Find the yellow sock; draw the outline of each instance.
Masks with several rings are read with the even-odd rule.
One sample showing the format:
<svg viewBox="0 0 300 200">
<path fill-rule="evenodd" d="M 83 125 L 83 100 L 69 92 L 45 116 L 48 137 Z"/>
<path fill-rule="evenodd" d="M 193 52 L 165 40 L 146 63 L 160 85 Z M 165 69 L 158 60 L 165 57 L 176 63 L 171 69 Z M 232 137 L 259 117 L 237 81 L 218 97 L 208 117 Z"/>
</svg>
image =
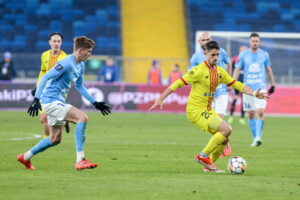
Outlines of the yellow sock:
<svg viewBox="0 0 300 200">
<path fill-rule="evenodd" d="M 211 162 L 215 163 L 220 156 L 223 152 L 224 148 L 225 148 L 226 144 L 222 144 L 224 143 L 220 144 L 219 144 L 215 150 L 211 153 L 210 158 Z"/>
<path fill-rule="evenodd" d="M 219 132 L 218 132 L 214 134 L 211 138 L 208 143 L 205 147 L 202 152 L 204 152 L 206 154 L 210 155 L 218 146 L 219 145 L 223 143 L 223 142 L 227 140 L 228 139 Z"/>
</svg>

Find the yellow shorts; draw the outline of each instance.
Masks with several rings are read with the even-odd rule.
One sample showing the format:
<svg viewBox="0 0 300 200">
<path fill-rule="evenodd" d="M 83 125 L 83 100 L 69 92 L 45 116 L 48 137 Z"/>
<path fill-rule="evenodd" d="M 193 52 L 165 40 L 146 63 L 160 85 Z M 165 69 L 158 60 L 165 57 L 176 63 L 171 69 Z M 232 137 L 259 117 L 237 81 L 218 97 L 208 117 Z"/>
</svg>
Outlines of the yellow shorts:
<svg viewBox="0 0 300 200">
<path fill-rule="evenodd" d="M 205 131 L 206 132 L 213 134 L 217 132 L 217 129 L 219 126 L 223 121 L 219 116 L 214 110 L 210 110 L 210 111 L 203 109 L 188 109 L 186 113 L 186 115 L 189 121 L 195 125 L 197 127 Z"/>
</svg>

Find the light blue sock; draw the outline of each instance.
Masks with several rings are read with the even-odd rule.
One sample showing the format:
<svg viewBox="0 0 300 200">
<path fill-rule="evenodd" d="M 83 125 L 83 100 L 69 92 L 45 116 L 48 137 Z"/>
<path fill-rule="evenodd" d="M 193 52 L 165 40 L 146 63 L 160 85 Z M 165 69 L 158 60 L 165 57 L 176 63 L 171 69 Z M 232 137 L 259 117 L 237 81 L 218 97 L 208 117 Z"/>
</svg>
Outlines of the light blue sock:
<svg viewBox="0 0 300 200">
<path fill-rule="evenodd" d="M 256 138 L 257 138 L 261 139 L 262 137 L 263 128 L 264 124 L 264 120 L 258 119 L 256 121 Z"/>
<path fill-rule="evenodd" d="M 84 122 L 79 122 L 81 123 L 77 123 L 75 131 L 75 136 L 74 134 L 75 138 L 76 148 L 76 152 L 82 152 L 84 148 L 85 137 L 85 133 L 86 123 Z"/>
<path fill-rule="evenodd" d="M 51 141 L 50 137 L 48 137 L 43 139 L 33 147 L 30 151 L 33 155 L 34 155 L 47 149 L 48 148 L 56 145 L 56 143 L 51 142 Z"/>
<path fill-rule="evenodd" d="M 256 137 L 256 119 L 249 119 L 248 122 L 249 127 L 253 138 L 255 139 Z"/>
</svg>

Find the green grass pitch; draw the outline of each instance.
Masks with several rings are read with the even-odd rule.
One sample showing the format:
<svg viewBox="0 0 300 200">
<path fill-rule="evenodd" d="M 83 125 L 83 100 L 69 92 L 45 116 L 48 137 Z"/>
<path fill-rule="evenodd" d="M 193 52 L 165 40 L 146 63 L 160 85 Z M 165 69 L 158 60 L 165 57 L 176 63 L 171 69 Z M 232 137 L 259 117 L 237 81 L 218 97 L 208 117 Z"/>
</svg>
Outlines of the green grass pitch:
<svg viewBox="0 0 300 200">
<path fill-rule="evenodd" d="M 237 122 L 233 124 L 233 131 L 230 142 L 233 150 L 232 156 L 241 156 L 247 161 L 248 167 L 244 175 L 230 175 L 226 168 L 228 157 L 218 160 L 216 164 L 220 169 L 226 169 L 226 174 L 214 174 L 201 172 L 202 166 L 194 161 L 194 157 L 206 144 L 210 135 L 199 130 L 188 122 L 184 114 L 136 113 L 115 113 L 104 118 L 98 113 L 88 113 L 89 119 L 87 128 L 85 149 L 86 155 L 91 161 L 100 163 L 99 168 L 81 171 L 74 170 L 75 156 L 75 147 L 73 133 L 68 134 L 64 133 L 62 143 L 57 146 L 37 155 L 31 160 L 37 169 L 33 171 L 25 170 L 23 166 L 16 161 L 16 156 L 26 151 L 40 140 L 32 138 L 36 134 L 42 134 L 42 128 L 37 118 L 30 117 L 24 112 L 0 111 L 0 128 L 0 200 L 25 200 L 46 199 L 73 200 L 82 199 L 86 200 L 95 199 L 164 199 L 205 199 L 209 200 L 218 199 L 233 200 L 237 199 L 274 200 L 300 199 L 300 145 L 299 118 L 290 118 L 268 117 L 266 121 L 262 147 L 249 147 L 252 141 L 248 127 Z M 72 133 L 76 126 L 71 125 Z"/>
</svg>

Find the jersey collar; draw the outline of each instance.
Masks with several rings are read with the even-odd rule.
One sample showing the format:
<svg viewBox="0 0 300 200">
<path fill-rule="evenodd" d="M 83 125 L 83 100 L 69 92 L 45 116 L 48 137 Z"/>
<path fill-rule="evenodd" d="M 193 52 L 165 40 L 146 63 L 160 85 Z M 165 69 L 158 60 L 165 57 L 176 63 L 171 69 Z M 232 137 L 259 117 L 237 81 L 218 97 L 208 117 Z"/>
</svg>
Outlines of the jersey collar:
<svg viewBox="0 0 300 200">
<path fill-rule="evenodd" d="M 208 64 L 206 60 L 204 61 L 205 65 L 210 69 L 215 70 L 218 68 L 213 68 Z"/>
</svg>

